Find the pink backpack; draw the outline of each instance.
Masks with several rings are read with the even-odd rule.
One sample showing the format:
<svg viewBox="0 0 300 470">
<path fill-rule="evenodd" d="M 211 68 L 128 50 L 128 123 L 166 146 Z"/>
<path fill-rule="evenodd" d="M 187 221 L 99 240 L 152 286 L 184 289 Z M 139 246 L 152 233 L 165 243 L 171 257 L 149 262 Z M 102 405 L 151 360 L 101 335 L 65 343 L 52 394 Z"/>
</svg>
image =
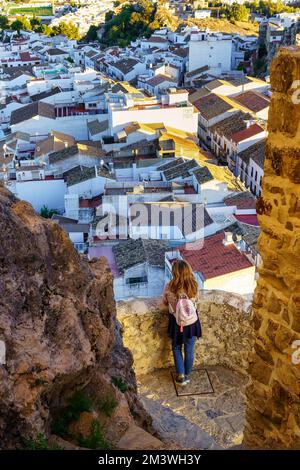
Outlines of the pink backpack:
<svg viewBox="0 0 300 470">
<path fill-rule="evenodd" d="M 183 332 L 183 327 L 190 325 L 196 322 L 198 318 L 197 310 L 192 300 L 191 301 L 184 293 L 178 300 L 176 306 L 176 310 L 174 314 L 176 319 L 177 324 L 180 326 L 180 331 Z"/>
</svg>

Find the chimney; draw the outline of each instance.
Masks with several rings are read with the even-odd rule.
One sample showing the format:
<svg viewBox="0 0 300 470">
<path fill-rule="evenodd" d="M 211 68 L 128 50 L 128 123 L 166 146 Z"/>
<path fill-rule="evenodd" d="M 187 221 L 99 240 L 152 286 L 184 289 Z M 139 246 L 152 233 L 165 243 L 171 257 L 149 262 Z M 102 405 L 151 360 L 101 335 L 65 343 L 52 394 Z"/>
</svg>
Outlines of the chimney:
<svg viewBox="0 0 300 470">
<path fill-rule="evenodd" d="M 243 243 L 242 236 L 240 235 L 236 235 L 236 242 L 235 244 L 237 248 L 241 251 L 243 251 L 242 249 Z"/>
<path fill-rule="evenodd" d="M 223 244 L 226 246 L 234 244 L 233 237 L 233 236 L 232 232 L 225 232 L 225 236 L 223 240 Z"/>
</svg>

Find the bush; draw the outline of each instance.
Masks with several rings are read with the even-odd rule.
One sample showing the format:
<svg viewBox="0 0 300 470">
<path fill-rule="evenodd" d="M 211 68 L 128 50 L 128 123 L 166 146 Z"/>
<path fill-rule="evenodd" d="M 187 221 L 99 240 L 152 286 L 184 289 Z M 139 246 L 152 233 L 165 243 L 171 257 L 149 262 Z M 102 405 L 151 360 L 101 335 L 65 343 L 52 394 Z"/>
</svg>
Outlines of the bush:
<svg viewBox="0 0 300 470">
<path fill-rule="evenodd" d="M 72 397 L 69 402 L 66 408 L 62 410 L 57 418 L 52 425 L 52 432 L 60 437 L 65 438 L 70 436 L 69 426 L 72 421 L 78 421 L 79 417 L 82 412 L 87 412 L 91 411 L 92 407 L 92 401 L 86 393 L 82 391 L 77 391 Z"/>
<path fill-rule="evenodd" d="M 77 438 L 78 444 L 81 447 L 92 449 L 104 450 L 108 450 L 112 449 L 110 444 L 106 439 L 101 425 L 99 421 L 93 419 L 92 424 L 92 428 L 89 436 L 87 437 L 82 437 L 82 436 Z"/>
<path fill-rule="evenodd" d="M 62 446 L 56 445 L 49 445 L 46 438 L 44 434 L 40 433 L 39 433 L 36 438 L 37 439 L 32 439 L 24 438 L 23 441 L 24 449 L 27 450 L 63 450 Z"/>
<path fill-rule="evenodd" d="M 52 215 L 59 213 L 57 211 L 53 209 L 49 209 L 48 207 L 44 205 L 41 209 L 40 211 L 40 215 L 44 218 L 52 218 Z"/>
<path fill-rule="evenodd" d="M 111 395 L 108 395 L 103 398 L 98 400 L 97 404 L 99 411 L 101 411 L 106 415 L 110 417 L 113 413 L 113 412 L 117 405 L 117 401 L 115 397 Z"/>
<path fill-rule="evenodd" d="M 121 378 L 113 377 L 112 380 L 113 385 L 114 385 L 123 393 L 125 393 L 127 391 L 128 387 L 127 385 Z"/>
</svg>

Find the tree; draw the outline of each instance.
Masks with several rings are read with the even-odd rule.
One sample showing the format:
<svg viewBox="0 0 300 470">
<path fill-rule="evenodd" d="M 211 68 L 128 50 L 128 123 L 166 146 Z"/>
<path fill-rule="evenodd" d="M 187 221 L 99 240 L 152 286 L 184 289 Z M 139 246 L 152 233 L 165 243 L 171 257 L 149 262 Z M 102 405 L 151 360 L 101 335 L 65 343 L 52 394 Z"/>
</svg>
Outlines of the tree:
<svg viewBox="0 0 300 470">
<path fill-rule="evenodd" d="M 99 28 L 98 26 L 92 25 L 91 25 L 85 37 L 85 40 L 90 41 L 96 41 L 98 39 L 97 32 Z"/>
<path fill-rule="evenodd" d="M 58 26 L 54 26 L 52 31 L 54 35 L 58 35 L 60 34 L 66 36 L 68 39 L 73 40 L 79 40 L 80 38 L 79 30 L 77 26 L 73 23 L 67 23 L 63 21 L 61 22 L 60 22 Z"/>
<path fill-rule="evenodd" d="M 35 31 L 39 33 L 43 34 L 47 36 L 52 36 L 53 34 L 53 29 L 49 26 L 44 24 L 40 24 L 40 25 L 36 27 Z"/>
<path fill-rule="evenodd" d="M 231 8 L 229 14 L 230 20 L 239 21 L 248 21 L 249 17 L 249 11 L 244 5 L 240 4 L 234 3 Z"/>
<path fill-rule="evenodd" d="M 163 26 L 174 26 L 175 21 L 173 16 L 165 9 L 149 0 L 138 0 L 134 3 L 125 3 L 121 5 L 119 13 L 107 12 L 105 20 L 104 32 L 101 39 L 101 42 L 109 46 L 117 45 L 123 47 L 140 37 L 149 37 L 153 31 L 162 27 Z"/>
<path fill-rule="evenodd" d="M 114 16 L 114 12 L 110 10 L 109 11 L 105 13 L 105 23 L 108 23 Z"/>
<path fill-rule="evenodd" d="M 46 206 L 44 204 L 40 211 L 40 215 L 44 218 L 52 218 L 53 215 L 58 213 L 57 211 L 53 209 L 50 209 Z"/>
<path fill-rule="evenodd" d="M 32 28 L 30 22 L 27 18 L 19 16 L 17 16 L 15 21 L 12 22 L 10 27 L 12 28 L 10 29 L 17 31 L 19 35 L 20 31 L 21 30 L 32 30 Z"/>
<path fill-rule="evenodd" d="M 30 19 L 30 23 L 31 27 L 33 30 L 37 30 L 41 23 L 40 19 L 36 17 L 34 17 Z"/>
<path fill-rule="evenodd" d="M 3 15 L 0 15 L 0 29 L 5 30 L 9 28 L 9 22 L 7 17 Z"/>
</svg>

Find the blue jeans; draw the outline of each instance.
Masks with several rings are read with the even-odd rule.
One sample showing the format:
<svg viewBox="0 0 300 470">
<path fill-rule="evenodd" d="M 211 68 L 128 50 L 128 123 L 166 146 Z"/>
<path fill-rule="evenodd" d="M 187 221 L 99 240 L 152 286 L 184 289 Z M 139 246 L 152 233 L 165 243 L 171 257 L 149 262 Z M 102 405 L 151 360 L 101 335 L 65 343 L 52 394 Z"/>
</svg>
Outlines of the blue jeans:
<svg viewBox="0 0 300 470">
<path fill-rule="evenodd" d="M 172 349 L 174 358 L 176 373 L 179 374 L 189 375 L 192 371 L 194 360 L 194 348 L 196 340 L 196 336 L 185 339 L 183 345 L 178 345 L 174 345 Z M 184 347 L 184 359 L 182 352 L 182 346 Z"/>
</svg>

